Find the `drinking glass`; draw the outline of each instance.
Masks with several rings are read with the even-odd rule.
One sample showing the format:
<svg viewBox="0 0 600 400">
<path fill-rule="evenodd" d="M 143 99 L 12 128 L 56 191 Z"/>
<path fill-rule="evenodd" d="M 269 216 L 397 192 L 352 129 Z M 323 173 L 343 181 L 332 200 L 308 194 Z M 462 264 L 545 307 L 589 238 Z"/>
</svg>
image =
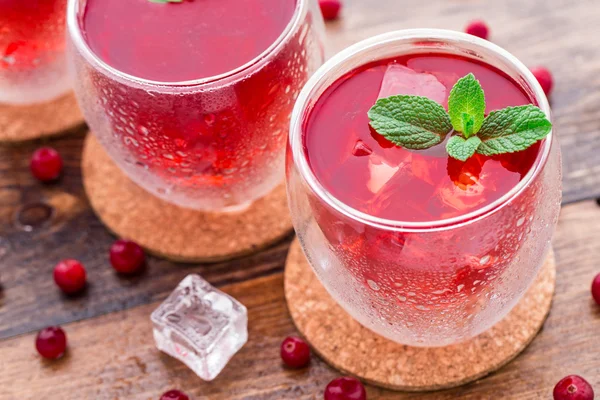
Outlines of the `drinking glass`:
<svg viewBox="0 0 600 400">
<path fill-rule="evenodd" d="M 138 185 L 162 199 L 183 207 L 209 211 L 234 211 L 243 209 L 275 188 L 283 179 L 285 151 L 290 116 L 294 101 L 311 74 L 322 64 L 324 56 L 322 41 L 324 30 L 323 21 L 316 0 L 298 0 L 293 17 L 279 38 L 264 52 L 248 63 L 221 75 L 180 82 L 158 82 L 126 74 L 108 65 L 92 52 L 85 39 L 80 23 L 86 0 L 69 0 L 67 19 L 69 35 L 69 60 L 75 80 L 75 91 L 90 129 L 117 165 Z"/>
<path fill-rule="evenodd" d="M 391 340 L 402 344 L 427 347 L 448 345 L 469 339 L 488 329 L 503 318 L 516 304 L 531 284 L 547 257 L 561 202 L 561 166 L 559 146 L 552 133 L 541 143 L 539 152 L 532 168 L 515 187 L 494 203 L 458 217 L 423 223 L 385 219 L 366 214 L 348 206 L 332 195 L 316 178 L 308 162 L 303 142 L 304 122 L 321 94 L 339 78 L 361 65 L 402 55 L 435 52 L 477 59 L 497 68 L 516 81 L 550 119 L 549 104 L 539 84 L 527 68 L 511 54 L 490 42 L 462 33 L 440 30 L 404 30 L 377 36 L 350 47 L 331 59 L 310 79 L 297 100 L 292 117 L 286 167 L 289 202 L 296 231 L 306 257 L 318 277 L 331 296 L 355 319 L 369 329 Z"/>
<path fill-rule="evenodd" d="M 67 0 L 0 0 L 0 103 L 13 104 L 27 104 L 48 101 L 66 92 L 70 85 L 65 59 L 65 17 Z"/>
</svg>

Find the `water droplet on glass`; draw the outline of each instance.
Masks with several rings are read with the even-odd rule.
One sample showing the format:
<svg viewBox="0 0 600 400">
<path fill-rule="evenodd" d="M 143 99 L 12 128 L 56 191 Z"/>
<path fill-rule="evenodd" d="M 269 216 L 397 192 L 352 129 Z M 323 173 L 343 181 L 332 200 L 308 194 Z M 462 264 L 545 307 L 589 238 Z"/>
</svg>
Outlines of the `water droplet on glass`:
<svg viewBox="0 0 600 400">
<path fill-rule="evenodd" d="M 148 128 L 142 125 L 139 125 L 138 128 L 139 133 L 145 136 L 146 136 L 150 133 L 149 132 Z"/>
<path fill-rule="evenodd" d="M 480 265 L 484 265 L 488 263 L 489 262 L 491 257 L 489 256 L 491 255 L 487 255 L 483 257 L 479 260 Z"/>
<path fill-rule="evenodd" d="M 517 227 L 518 227 L 522 226 L 525 221 L 525 217 L 521 217 L 517 222 Z"/>
<path fill-rule="evenodd" d="M 372 290 L 376 291 L 380 290 L 380 289 L 379 285 L 375 282 L 369 279 L 367 282 L 369 286 Z"/>
</svg>

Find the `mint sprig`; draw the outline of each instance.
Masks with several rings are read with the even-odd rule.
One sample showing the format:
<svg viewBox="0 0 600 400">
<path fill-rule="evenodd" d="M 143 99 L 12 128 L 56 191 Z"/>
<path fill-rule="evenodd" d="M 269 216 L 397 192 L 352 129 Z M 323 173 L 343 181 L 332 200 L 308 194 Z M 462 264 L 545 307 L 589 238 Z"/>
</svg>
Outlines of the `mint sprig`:
<svg viewBox="0 0 600 400">
<path fill-rule="evenodd" d="M 448 112 L 437 102 L 421 96 L 399 95 L 378 100 L 368 113 L 370 124 L 377 132 L 396 145 L 409 149 L 418 150 L 426 149 L 444 141 L 448 134 L 452 135 L 446 146 L 449 155 L 457 160 L 465 161 L 476 153 L 484 155 L 494 155 L 522 151 L 546 137 L 552 129 L 552 125 L 541 110 L 533 105 L 510 107 L 492 112 L 485 118 L 485 94 L 479 82 L 473 74 L 469 74 L 457 81 L 450 93 L 448 100 Z"/>
<path fill-rule="evenodd" d="M 394 144 L 410 149 L 426 149 L 442 142 L 452 127 L 450 119 L 443 107 L 438 103 L 425 97 L 398 95 L 379 100 L 368 112 L 372 127 Z M 426 114 L 429 118 L 421 118 Z"/>
</svg>

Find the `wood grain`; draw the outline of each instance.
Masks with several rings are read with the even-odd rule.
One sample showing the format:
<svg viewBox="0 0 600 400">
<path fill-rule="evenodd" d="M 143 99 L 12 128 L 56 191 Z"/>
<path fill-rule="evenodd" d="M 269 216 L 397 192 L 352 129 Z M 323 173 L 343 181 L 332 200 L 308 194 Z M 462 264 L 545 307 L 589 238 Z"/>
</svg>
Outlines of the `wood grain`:
<svg viewBox="0 0 600 400">
<path fill-rule="evenodd" d="M 290 371 L 281 366 L 277 347 L 284 336 L 295 332 L 284 303 L 281 272 L 290 238 L 254 256 L 214 265 L 179 265 L 152 258 L 144 275 L 126 279 L 114 274 L 107 261 L 107 250 L 114 239 L 91 212 L 81 184 L 80 158 L 84 129 L 76 129 L 64 138 L 0 148 L 0 338 L 14 337 L 0 341 L 0 399 L 156 399 L 162 391 L 175 385 L 195 395 L 197 399 L 321 399 L 324 385 L 338 374 L 316 358 L 308 370 Z M 329 55 L 366 37 L 396 29 L 430 27 L 461 30 L 469 19 L 483 18 L 492 26 L 492 40 L 515 55 L 528 65 L 547 65 L 556 76 L 552 101 L 555 129 L 563 147 L 565 204 L 600 196 L 600 40 L 600 4 L 595 0 L 401 0 L 346 0 L 341 19 L 328 24 Z M 555 241 L 558 264 L 557 292 L 553 309 L 542 333 L 520 357 L 494 375 L 461 388 L 425 395 L 392 393 L 369 387 L 369 399 L 549 399 L 554 382 L 571 372 L 583 375 L 600 391 L 600 363 L 597 352 L 600 312 L 589 296 L 589 284 L 594 274 L 600 272 L 600 209 L 592 200 L 564 207 Z M 250 341 L 214 383 L 199 382 L 183 365 L 153 349 L 148 314 L 188 272 L 197 272 L 250 306 Z M 91 281 L 87 292 L 76 298 L 64 298 L 55 288 L 50 277 L 54 263 L 65 256 L 79 258 L 87 267 Z M 66 165 L 64 177 L 57 185 L 43 185 L 33 180 L 28 170 L 29 156 L 41 143 L 48 143 L 60 150 Z M 72 345 L 68 356 L 55 364 L 40 361 L 33 349 L 33 331 L 50 324 L 65 324 Z M 27 214 L 31 224 L 25 227 L 14 218 L 23 207 L 43 202 L 53 208 L 52 218 L 44 219 L 46 208 L 32 208 Z"/>
<path fill-rule="evenodd" d="M 173 387 L 178 387 L 199 399 L 253 399 L 258 400 L 321 399 L 324 386 L 339 374 L 315 356 L 307 369 L 293 371 L 282 367 L 278 352 L 281 339 L 296 332 L 284 302 L 282 275 L 277 274 L 227 286 L 222 289 L 247 305 L 249 312 L 249 342 L 232 360 L 219 377 L 211 383 L 203 382 L 181 363 L 157 351 L 154 347 L 149 316 L 158 302 L 64 326 L 70 342 L 67 356 L 57 362 L 45 362 L 37 356 L 33 347 L 34 333 L 0 342 L 0 400 L 29 399 L 59 399 L 63 400 L 96 399 L 157 399 L 159 393 Z M 596 350 L 600 328 L 600 310 L 591 299 L 589 287 L 593 275 L 600 271 L 597 261 L 600 256 L 600 207 L 591 201 L 564 207 L 554 245 L 559 259 L 556 295 L 551 313 L 541 333 L 519 357 L 496 373 L 479 381 L 456 389 L 426 394 L 392 392 L 368 387 L 368 399 L 510 399 L 529 400 L 550 398 L 553 385 L 565 375 L 575 373 L 585 376 L 596 388 L 600 388 L 600 361 Z"/>
<path fill-rule="evenodd" d="M 115 274 L 108 261 L 108 250 L 115 239 L 98 220 L 90 208 L 82 187 L 79 167 L 82 132 L 61 139 L 45 142 L 57 148 L 64 157 L 65 169 L 62 181 L 51 185 L 44 185 L 34 180 L 28 170 L 28 161 L 31 153 L 38 144 L 33 143 L 17 147 L 0 148 L 0 285 L 0 338 L 12 336 L 38 329 L 49 324 L 62 324 L 148 303 L 165 296 L 184 276 L 192 271 L 201 274 L 213 284 L 219 286 L 281 271 L 290 237 L 264 251 L 241 259 L 215 264 L 178 264 L 150 257 L 144 274 L 129 278 Z M 87 267 L 89 287 L 81 296 L 66 297 L 55 287 L 52 277 L 53 266 L 62 258 L 77 258 Z M 16 217 L 23 207 L 40 203 L 52 206 L 52 215 L 46 221 L 33 212 L 33 225 L 23 226 Z"/>
</svg>

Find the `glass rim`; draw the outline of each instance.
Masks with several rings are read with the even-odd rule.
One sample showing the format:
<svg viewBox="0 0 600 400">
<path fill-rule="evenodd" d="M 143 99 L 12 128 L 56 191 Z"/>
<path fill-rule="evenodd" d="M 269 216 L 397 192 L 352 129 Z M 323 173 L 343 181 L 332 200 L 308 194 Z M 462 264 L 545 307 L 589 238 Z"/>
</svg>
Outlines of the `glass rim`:
<svg viewBox="0 0 600 400">
<path fill-rule="evenodd" d="M 80 4 L 85 4 L 88 0 L 68 0 L 67 11 L 67 31 L 74 45 L 86 60 L 96 68 L 102 70 L 105 74 L 115 76 L 123 80 L 147 86 L 166 87 L 194 87 L 221 81 L 228 78 L 234 78 L 242 74 L 251 69 L 258 68 L 267 63 L 270 55 L 276 53 L 296 31 L 300 25 L 303 17 L 307 12 L 309 7 L 308 4 L 310 0 L 296 0 L 296 6 L 291 19 L 288 23 L 283 31 L 271 45 L 257 56 L 246 63 L 234 69 L 221 74 L 192 80 L 178 81 L 159 81 L 143 78 L 129 74 L 111 66 L 102 60 L 89 46 L 83 36 L 79 20 Z"/>
<path fill-rule="evenodd" d="M 499 46 L 488 41 L 462 32 L 439 29 L 408 29 L 384 33 L 359 42 L 343 50 L 331 58 L 317 70 L 304 87 L 296 102 L 291 116 L 289 142 L 293 161 L 302 177 L 316 196 L 338 212 L 352 220 L 381 229 L 408 232 L 431 232 L 458 228 L 486 217 L 498 211 L 518 197 L 534 180 L 540 173 L 548 159 L 553 141 L 553 131 L 543 140 L 533 166 L 518 184 L 500 198 L 484 207 L 478 208 L 468 213 L 456 217 L 424 222 L 413 222 L 381 218 L 363 212 L 349 206 L 329 192 L 316 177 L 309 165 L 304 149 L 303 138 L 304 113 L 315 90 L 336 67 L 349 61 L 359 54 L 383 45 L 399 41 L 421 41 L 426 40 L 449 41 L 460 46 L 461 43 L 475 46 L 492 52 L 513 67 L 529 87 L 539 107 L 551 122 L 551 113 L 549 103 L 539 83 L 528 68 L 513 55 Z"/>
</svg>

